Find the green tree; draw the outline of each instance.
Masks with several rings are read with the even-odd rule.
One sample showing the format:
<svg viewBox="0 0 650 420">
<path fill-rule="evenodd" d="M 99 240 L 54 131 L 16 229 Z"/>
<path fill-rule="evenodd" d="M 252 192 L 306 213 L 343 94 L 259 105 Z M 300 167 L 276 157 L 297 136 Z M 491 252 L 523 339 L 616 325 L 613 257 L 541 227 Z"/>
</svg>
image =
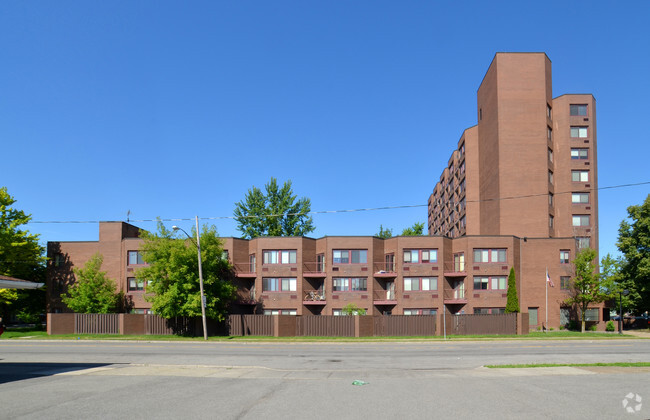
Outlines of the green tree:
<svg viewBox="0 0 650 420">
<path fill-rule="evenodd" d="M 630 292 L 626 300 L 628 308 L 640 314 L 650 308 L 650 194 L 642 204 L 628 207 L 627 211 L 629 220 L 623 220 L 620 225 L 617 247 L 623 255 L 621 263 L 621 275 L 618 281 L 621 289 L 626 289 Z"/>
<path fill-rule="evenodd" d="M 7 187 L 0 187 L 0 274 L 15 278 L 37 282 L 44 282 L 45 274 L 45 263 L 44 248 L 38 244 L 38 235 L 30 233 L 21 227 L 31 221 L 31 216 L 13 207 L 16 201 L 7 191 Z M 0 292 L 0 316 L 7 317 L 11 313 L 15 313 L 25 319 L 31 319 L 45 312 L 45 298 L 43 290 L 5 290 Z"/>
<path fill-rule="evenodd" d="M 312 217 L 308 215 L 311 210 L 310 199 L 305 197 L 298 199 L 293 193 L 290 180 L 284 183 L 281 189 L 278 185 L 276 178 L 272 178 L 265 186 L 265 194 L 258 188 L 254 186 L 248 191 L 244 199 L 236 204 L 234 215 L 238 224 L 237 228 L 245 238 L 253 238 L 261 236 L 304 236 L 315 230 Z"/>
<path fill-rule="evenodd" d="M 348 304 L 342 308 L 342 314 L 345 315 L 366 315 L 367 312 L 366 309 L 358 307 L 356 304 L 350 303 Z"/>
<path fill-rule="evenodd" d="M 424 223 L 420 223 L 416 222 L 410 227 L 406 228 L 402 231 L 401 236 L 421 236 L 423 235 L 424 227 Z"/>
<path fill-rule="evenodd" d="M 385 239 L 390 238 L 393 236 L 392 231 L 392 229 L 384 229 L 382 224 L 381 226 L 380 224 L 380 229 L 378 233 L 374 235 L 377 237 Z"/>
<path fill-rule="evenodd" d="M 158 233 L 143 232 L 141 235 L 144 240 L 141 250 L 143 259 L 149 265 L 137 271 L 136 276 L 147 283 L 145 299 L 152 303 L 152 310 L 157 314 L 167 319 L 181 316 L 192 317 L 201 316 L 200 287 L 199 283 L 197 249 L 192 239 L 182 238 L 165 228 L 162 223 L 158 222 Z M 206 304 L 206 316 L 219 321 L 225 319 L 228 305 L 234 297 L 237 289 L 232 283 L 232 268 L 225 257 L 221 241 L 214 226 L 204 226 L 201 233 L 201 256 Z"/>
<path fill-rule="evenodd" d="M 38 244 L 38 235 L 30 233 L 26 230 L 21 229 L 21 226 L 26 224 L 31 220 L 31 216 L 26 214 L 22 211 L 12 207 L 16 200 L 8 194 L 6 187 L 0 187 L 0 274 L 25 280 L 38 281 L 44 279 L 44 248 Z"/>
<path fill-rule="evenodd" d="M 514 268 L 511 268 L 508 278 L 507 297 L 505 312 L 508 313 L 519 313 L 520 311 L 519 303 L 517 294 L 515 273 Z"/>
<path fill-rule="evenodd" d="M 578 253 L 573 263 L 575 271 L 575 275 L 571 282 L 571 290 L 572 296 L 564 302 L 570 305 L 574 305 L 579 311 L 581 322 L 581 331 L 585 333 L 585 318 L 588 307 L 594 303 L 599 303 L 607 299 L 611 296 L 611 286 L 608 281 L 603 281 L 597 271 L 597 267 L 594 263 L 596 256 L 596 251 L 590 248 L 585 248 Z"/>
<path fill-rule="evenodd" d="M 83 268 L 75 268 L 73 271 L 75 275 L 75 282 L 62 297 L 62 301 L 73 311 L 77 313 L 112 313 L 118 311 L 122 298 L 121 293 L 116 292 L 116 283 L 107 276 L 106 272 L 100 270 L 103 262 L 102 254 L 96 253 L 87 261 Z"/>
</svg>

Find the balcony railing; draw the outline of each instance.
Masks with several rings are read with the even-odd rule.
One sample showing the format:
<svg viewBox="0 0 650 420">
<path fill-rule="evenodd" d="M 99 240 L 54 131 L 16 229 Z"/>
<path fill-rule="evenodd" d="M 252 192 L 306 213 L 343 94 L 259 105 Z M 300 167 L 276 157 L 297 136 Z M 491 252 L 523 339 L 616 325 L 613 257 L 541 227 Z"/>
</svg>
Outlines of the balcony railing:
<svg viewBox="0 0 650 420">
<path fill-rule="evenodd" d="M 443 296 L 445 301 L 466 301 L 467 299 L 467 294 L 464 288 L 462 289 L 448 289 L 444 290 Z"/>
<path fill-rule="evenodd" d="M 374 291 L 373 292 L 373 301 L 395 301 L 396 299 L 395 291 L 393 290 L 376 290 Z"/>
<path fill-rule="evenodd" d="M 306 302 L 320 302 L 325 303 L 326 299 L 326 296 L 324 290 L 310 290 L 305 292 L 305 295 L 303 301 Z"/>
<path fill-rule="evenodd" d="M 447 273 L 465 273 L 466 269 L 466 262 L 456 261 L 454 262 L 448 262 L 444 263 L 444 272 Z"/>
<path fill-rule="evenodd" d="M 309 276 L 325 276 L 325 262 L 307 262 L 303 263 L 303 274 Z"/>
<path fill-rule="evenodd" d="M 374 262 L 373 265 L 373 272 L 376 275 L 394 276 L 396 273 L 395 268 L 395 262 Z"/>
<path fill-rule="evenodd" d="M 255 297 L 255 291 L 253 290 L 250 291 L 246 290 L 238 290 L 237 292 L 237 296 L 236 301 L 241 304 L 256 304 L 257 302 L 256 298 Z"/>
<path fill-rule="evenodd" d="M 255 264 L 245 263 L 237 263 L 233 264 L 234 269 L 237 276 L 246 277 L 255 277 L 256 275 L 256 269 Z"/>
</svg>

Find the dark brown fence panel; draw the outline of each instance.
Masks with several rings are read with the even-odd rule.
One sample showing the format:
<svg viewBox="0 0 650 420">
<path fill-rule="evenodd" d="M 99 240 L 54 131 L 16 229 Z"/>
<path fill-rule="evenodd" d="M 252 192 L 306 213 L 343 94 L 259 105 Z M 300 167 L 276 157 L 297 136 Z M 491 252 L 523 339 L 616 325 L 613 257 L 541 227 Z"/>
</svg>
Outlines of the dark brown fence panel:
<svg viewBox="0 0 650 420">
<path fill-rule="evenodd" d="M 229 335 L 234 336 L 274 336 L 274 317 L 267 315 L 255 315 L 247 314 L 245 315 L 230 315 L 228 319 L 229 331 Z"/>
<path fill-rule="evenodd" d="M 77 313 L 75 316 L 75 334 L 120 334 L 119 327 L 119 314 L 81 314 Z"/>
<path fill-rule="evenodd" d="M 375 336 L 434 336 L 436 333 L 436 315 L 420 315 L 416 316 L 394 315 L 389 316 L 381 316 L 375 317 Z"/>
<path fill-rule="evenodd" d="M 188 318 L 181 317 L 168 319 L 157 316 L 159 315 L 145 314 L 145 335 L 195 335 L 195 320 Z"/>
<path fill-rule="evenodd" d="M 351 337 L 355 337 L 355 325 L 353 316 L 319 316 L 299 316 L 297 322 L 297 336 L 330 336 Z"/>
<path fill-rule="evenodd" d="M 446 333 L 449 335 L 517 335 L 517 319 L 516 314 L 512 314 L 471 314 L 453 315 L 447 316 L 447 329 Z"/>
</svg>

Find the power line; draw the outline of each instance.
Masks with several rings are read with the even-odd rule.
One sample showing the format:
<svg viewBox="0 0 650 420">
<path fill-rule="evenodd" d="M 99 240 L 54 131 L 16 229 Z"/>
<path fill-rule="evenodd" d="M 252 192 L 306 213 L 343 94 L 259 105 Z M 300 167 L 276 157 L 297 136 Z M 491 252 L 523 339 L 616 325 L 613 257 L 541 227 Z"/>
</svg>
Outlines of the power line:
<svg viewBox="0 0 650 420">
<path fill-rule="evenodd" d="M 425 207 L 429 204 L 416 204 L 411 205 L 385 206 L 381 207 L 349 209 L 313 211 L 306 213 L 273 214 L 269 215 L 247 215 L 242 217 L 249 218 L 274 217 L 327 214 L 350 213 L 370 211 L 390 210 Z M 541 193 L 537 194 L 533 194 L 495 198 L 491 199 L 469 200 L 466 202 L 471 203 L 489 202 L 547 196 L 549 193 Z M 87 224 L 100 223 L 100 220 L 87 220 L 83 221 L 31 221 L 26 224 Z M 132 219 L 128 222 L 141 223 L 162 221 L 164 222 L 187 221 L 192 221 L 196 218 L 161 218 L 159 219 Z M 615 185 L 588 189 L 592 191 L 623 188 L 650 184 L 650 181 L 644 182 Z M 199 220 L 213 220 L 236 219 L 236 216 L 215 216 L 211 217 L 200 217 Z M 557 192 L 553 195 L 571 194 L 575 191 L 564 191 L 562 192 Z"/>
</svg>

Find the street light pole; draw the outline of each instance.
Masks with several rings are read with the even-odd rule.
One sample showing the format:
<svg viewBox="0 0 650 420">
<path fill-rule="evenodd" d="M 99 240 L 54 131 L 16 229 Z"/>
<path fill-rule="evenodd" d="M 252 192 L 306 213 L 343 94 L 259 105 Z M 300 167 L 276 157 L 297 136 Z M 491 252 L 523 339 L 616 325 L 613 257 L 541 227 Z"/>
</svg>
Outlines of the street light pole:
<svg viewBox="0 0 650 420">
<path fill-rule="evenodd" d="M 195 217 L 196 227 L 196 241 L 195 245 L 197 246 L 198 262 L 199 279 L 200 291 L 201 311 L 202 315 L 202 323 L 204 340 L 207 340 L 207 330 L 205 308 L 205 301 L 203 280 L 202 267 L 202 263 L 200 243 L 200 236 L 199 227 L 198 216 Z M 173 226 L 172 228 L 174 231 L 181 230 L 191 241 L 192 238 L 185 230 L 177 226 Z"/>
<path fill-rule="evenodd" d="M 623 335 L 622 328 L 623 323 L 622 302 L 622 295 L 628 296 L 629 292 L 626 288 L 625 290 L 619 290 L 619 320 L 618 324 L 619 334 Z"/>
</svg>

